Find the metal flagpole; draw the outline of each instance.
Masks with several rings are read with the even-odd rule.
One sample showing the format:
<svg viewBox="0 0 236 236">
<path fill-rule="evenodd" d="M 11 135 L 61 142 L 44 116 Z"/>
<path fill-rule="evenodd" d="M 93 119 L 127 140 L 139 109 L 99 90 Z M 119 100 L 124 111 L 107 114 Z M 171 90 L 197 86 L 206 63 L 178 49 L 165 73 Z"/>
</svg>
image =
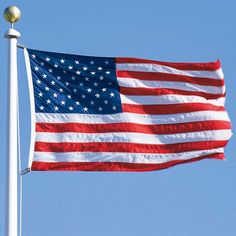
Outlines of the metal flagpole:
<svg viewBox="0 0 236 236">
<path fill-rule="evenodd" d="M 17 204 L 18 198 L 18 193 L 17 188 L 18 182 L 17 153 L 17 98 L 18 94 L 17 69 L 17 39 L 22 35 L 12 27 L 14 23 L 19 20 L 21 14 L 19 9 L 15 6 L 11 6 L 6 8 L 4 12 L 4 16 L 7 21 L 11 23 L 11 28 L 5 33 L 4 37 L 9 40 L 9 63 L 8 74 L 9 78 L 8 85 L 8 123 L 8 147 L 7 170 L 7 179 L 6 177 L 7 182 L 6 201 L 7 201 L 6 208 L 6 236 L 17 236 L 18 232 L 18 208 Z"/>
</svg>

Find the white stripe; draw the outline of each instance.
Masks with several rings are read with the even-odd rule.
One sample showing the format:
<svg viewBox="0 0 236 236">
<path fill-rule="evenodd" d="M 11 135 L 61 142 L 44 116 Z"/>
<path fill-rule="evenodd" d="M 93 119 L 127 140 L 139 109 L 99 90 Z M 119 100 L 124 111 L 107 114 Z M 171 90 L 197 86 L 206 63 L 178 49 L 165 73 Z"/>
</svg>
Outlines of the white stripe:
<svg viewBox="0 0 236 236">
<path fill-rule="evenodd" d="M 187 103 L 198 103 L 211 104 L 217 106 L 224 106 L 225 98 L 223 97 L 217 99 L 209 100 L 199 96 L 193 96 L 175 95 L 171 95 L 151 96 L 146 96 L 148 95 L 143 96 L 123 95 L 121 93 L 121 98 L 122 104 L 140 104 L 145 105 L 154 104 L 158 105 L 159 104 L 177 104 L 182 103 L 180 104 Z"/>
<path fill-rule="evenodd" d="M 133 78 L 118 77 L 117 79 L 120 86 L 130 88 L 140 88 L 162 88 L 177 89 L 189 91 L 193 91 L 204 92 L 214 94 L 224 94 L 225 92 L 225 86 L 220 87 L 212 86 L 198 85 L 190 83 L 183 82 L 163 81 L 157 81 L 141 80 Z"/>
<path fill-rule="evenodd" d="M 129 63 L 123 63 L 125 64 L 120 63 L 116 65 L 117 70 L 139 71 L 142 72 L 158 72 L 172 74 L 182 75 L 196 77 L 204 78 L 221 79 L 224 77 L 223 72 L 221 68 L 217 70 L 213 71 L 194 71 L 184 70 L 180 70 L 167 66 L 159 65 L 155 64 Z"/>
<path fill-rule="evenodd" d="M 64 113 L 59 114 L 51 113 L 36 113 L 36 122 L 45 123 L 67 123 L 72 122 L 88 124 L 106 124 L 127 122 L 141 124 L 168 124 L 183 123 L 200 121 L 209 120 L 217 120 L 230 121 L 227 113 L 223 111 L 201 111 L 199 112 L 195 112 L 178 114 L 164 115 L 154 115 L 140 114 L 124 113 L 120 113 L 109 115 L 75 114 L 70 114 Z"/>
<path fill-rule="evenodd" d="M 115 152 L 105 153 L 96 152 L 92 153 L 88 152 L 72 152 L 62 153 L 40 152 L 34 152 L 34 161 L 45 162 L 114 162 L 137 163 L 148 163 L 153 164 L 164 163 L 169 161 L 178 160 L 186 160 L 194 158 L 205 155 L 216 153 L 223 153 L 224 149 L 222 148 L 215 149 L 197 151 L 187 152 L 167 154 L 153 154 L 131 153 L 119 153 Z"/>
<path fill-rule="evenodd" d="M 36 133 L 36 137 L 35 142 L 52 142 L 61 143 L 66 142 L 77 143 L 102 142 L 114 143 L 118 142 L 127 143 L 150 144 L 170 144 L 191 142 L 221 140 L 228 140 L 231 136 L 231 130 L 214 130 L 212 131 L 202 131 L 196 132 L 182 133 L 159 135 L 152 134 L 132 133 L 121 132 L 101 133 L 69 133 L 71 132 L 63 133 L 54 133 L 44 132 L 46 133 L 40 132 Z"/>
</svg>

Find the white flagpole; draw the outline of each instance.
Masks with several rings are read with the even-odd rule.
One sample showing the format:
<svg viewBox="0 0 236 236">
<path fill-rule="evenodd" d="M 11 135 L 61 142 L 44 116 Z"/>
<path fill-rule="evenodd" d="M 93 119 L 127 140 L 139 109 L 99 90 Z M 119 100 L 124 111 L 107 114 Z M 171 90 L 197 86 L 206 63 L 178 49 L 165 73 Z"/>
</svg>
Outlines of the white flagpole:
<svg viewBox="0 0 236 236">
<path fill-rule="evenodd" d="M 17 147 L 17 107 L 18 103 L 17 99 L 18 93 L 17 68 L 17 40 L 20 36 L 20 33 L 13 28 L 13 24 L 20 18 L 20 11 L 16 6 L 12 6 L 7 8 L 4 12 L 4 16 L 7 21 L 11 23 L 11 28 L 5 33 L 4 37 L 9 40 L 9 68 L 8 74 L 9 78 L 8 85 L 8 133 L 8 147 L 7 170 L 6 169 L 7 175 L 6 182 L 7 180 L 6 202 L 7 200 L 6 209 L 6 236 L 18 236 L 18 192 L 17 188 L 18 182 Z"/>
</svg>

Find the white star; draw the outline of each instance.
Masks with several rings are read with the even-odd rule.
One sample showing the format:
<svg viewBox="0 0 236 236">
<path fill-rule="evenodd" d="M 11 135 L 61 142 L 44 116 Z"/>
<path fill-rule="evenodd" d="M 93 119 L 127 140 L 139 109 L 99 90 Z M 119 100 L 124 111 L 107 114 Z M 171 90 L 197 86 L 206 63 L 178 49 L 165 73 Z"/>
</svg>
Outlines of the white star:
<svg viewBox="0 0 236 236">
<path fill-rule="evenodd" d="M 102 70 L 102 67 L 99 67 L 96 69 L 101 70 Z"/>
<path fill-rule="evenodd" d="M 46 86 L 45 89 L 47 91 L 49 91 L 49 87 Z"/>
<path fill-rule="evenodd" d="M 103 75 L 102 77 L 101 75 L 99 79 L 102 81 L 104 79 Z"/>
<path fill-rule="evenodd" d="M 47 78 L 47 75 L 45 74 L 42 75 L 43 78 Z"/>
<path fill-rule="evenodd" d="M 108 104 L 108 101 L 106 100 L 103 101 L 105 102 L 103 103 Z"/>
<path fill-rule="evenodd" d="M 83 83 L 78 84 L 81 86 L 83 86 Z"/>
<path fill-rule="evenodd" d="M 75 77 L 74 76 L 70 79 L 75 80 Z"/>
<path fill-rule="evenodd" d="M 49 56 L 48 58 L 47 56 L 46 61 L 48 61 L 49 63 L 50 59 Z"/>
<path fill-rule="evenodd" d="M 44 66 L 44 62 L 41 62 L 40 65 L 43 66 Z"/>
<path fill-rule="evenodd" d="M 74 62 L 77 64 L 79 64 L 79 61 L 77 60 Z"/>
<path fill-rule="evenodd" d="M 43 95 L 43 93 L 41 91 L 38 95 L 40 96 L 38 97 L 42 97 Z"/>
<path fill-rule="evenodd" d="M 91 61 L 90 64 L 94 64 L 94 61 Z"/>
<path fill-rule="evenodd" d="M 44 110 L 44 106 L 40 106 L 40 110 Z"/>
<path fill-rule="evenodd" d="M 74 69 L 73 68 L 71 65 L 67 68 L 70 70 Z"/>
<path fill-rule="evenodd" d="M 61 88 L 58 90 L 61 92 L 63 92 L 63 89 Z"/>
<path fill-rule="evenodd" d="M 51 81 L 51 85 L 55 85 L 55 81 Z"/>
<path fill-rule="evenodd" d="M 101 97 L 100 96 L 100 94 L 96 93 L 95 96 L 97 98 Z"/>
<path fill-rule="evenodd" d="M 109 96 L 114 97 L 115 94 L 113 92 L 109 94 L 111 95 Z"/>
<path fill-rule="evenodd" d="M 95 75 L 97 73 L 95 72 L 91 72 L 91 75 Z"/>
<path fill-rule="evenodd" d="M 116 110 L 116 106 L 113 105 L 112 109 L 115 110 Z"/>
<path fill-rule="evenodd" d="M 70 105 L 69 110 L 73 110 L 73 107 L 71 106 Z"/>
<path fill-rule="evenodd" d="M 66 74 L 67 73 L 64 69 L 63 73 Z"/>
<path fill-rule="evenodd" d="M 102 111 L 102 107 L 99 107 L 98 110 L 101 111 Z"/>
<path fill-rule="evenodd" d="M 86 95 L 83 94 L 82 97 L 84 100 L 86 97 Z"/>
<path fill-rule="evenodd" d="M 66 86 L 70 85 L 68 84 L 70 83 L 66 82 Z"/>
<path fill-rule="evenodd" d="M 49 69 L 49 72 L 52 73 L 54 71 L 51 69 Z"/>
<path fill-rule="evenodd" d="M 41 84 L 41 82 L 38 78 L 37 83 L 37 84 Z"/>
<path fill-rule="evenodd" d="M 83 67 L 83 70 L 86 71 L 88 70 L 88 67 Z"/>
<path fill-rule="evenodd" d="M 68 99 L 71 99 L 71 95 L 67 95 Z"/>
<path fill-rule="evenodd" d="M 110 74 L 110 71 L 107 71 L 104 73 L 109 74 Z"/>
<path fill-rule="evenodd" d="M 46 100 L 47 104 L 50 104 L 52 102 L 50 101 L 52 100 L 48 99 Z"/>
<path fill-rule="evenodd" d="M 107 61 L 105 61 L 105 64 L 109 64 L 109 62 Z"/>
<path fill-rule="evenodd" d="M 60 60 L 61 64 L 64 64 L 65 60 L 63 59 Z"/>
<path fill-rule="evenodd" d="M 84 79 L 87 81 L 89 81 L 89 78 L 87 77 Z"/>
<path fill-rule="evenodd" d="M 54 108 L 55 111 L 58 111 L 59 108 L 56 106 Z"/>
<path fill-rule="evenodd" d="M 79 71 L 76 71 L 76 74 L 79 75 L 81 74 L 81 71 L 77 70 Z"/>
<path fill-rule="evenodd" d="M 91 101 L 90 104 L 93 105 L 94 105 L 94 101 Z"/>
<path fill-rule="evenodd" d="M 62 78 L 59 76 L 57 76 L 57 79 L 60 80 Z"/>
<path fill-rule="evenodd" d="M 102 92 L 106 92 L 107 88 L 102 88 Z"/>
<path fill-rule="evenodd" d="M 80 102 L 78 101 L 74 102 L 77 104 L 75 105 L 80 105 Z"/>
<path fill-rule="evenodd" d="M 61 103 L 61 105 L 65 105 L 65 101 L 62 100 Z"/>
<path fill-rule="evenodd" d="M 36 58 L 35 54 L 32 54 L 32 58 Z"/>
<path fill-rule="evenodd" d="M 98 86 L 98 85 L 95 81 L 94 86 Z"/>
<path fill-rule="evenodd" d="M 84 112 L 87 112 L 89 110 L 87 109 L 89 108 L 85 107 L 83 108 Z"/>
<path fill-rule="evenodd" d="M 75 94 L 77 91 L 77 89 L 72 90 L 74 91 Z"/>
<path fill-rule="evenodd" d="M 39 69 L 36 65 L 34 69 L 36 70 L 34 71 L 36 71 L 40 70 Z"/>
<path fill-rule="evenodd" d="M 55 93 L 54 92 L 53 97 L 57 98 L 59 96 L 57 95 L 59 94 Z"/>
<path fill-rule="evenodd" d="M 92 90 L 93 89 L 89 88 L 87 90 L 88 93 L 92 92 Z"/>
<path fill-rule="evenodd" d="M 54 67 L 57 68 L 59 66 L 56 64 L 54 64 Z"/>
</svg>

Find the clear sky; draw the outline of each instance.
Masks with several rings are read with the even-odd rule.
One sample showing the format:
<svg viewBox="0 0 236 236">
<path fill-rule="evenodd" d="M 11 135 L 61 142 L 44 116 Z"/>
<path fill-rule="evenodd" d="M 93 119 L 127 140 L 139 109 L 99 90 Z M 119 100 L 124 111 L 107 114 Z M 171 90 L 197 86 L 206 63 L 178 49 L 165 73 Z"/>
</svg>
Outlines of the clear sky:
<svg viewBox="0 0 236 236">
<path fill-rule="evenodd" d="M 225 150 L 227 161 L 205 160 L 196 163 L 181 165 L 161 171 L 140 173 L 74 172 L 33 172 L 23 176 L 23 236 L 155 236 L 232 236 L 236 235 L 236 175 L 235 136 L 233 136 Z M 22 35 L 19 43 L 37 49 L 60 52 L 99 56 L 129 56 L 168 61 L 188 62 L 209 61 L 220 59 L 224 70 L 227 93 L 227 101 L 226 105 L 233 124 L 236 120 L 235 104 L 236 98 L 236 81 L 235 77 L 236 59 L 236 17 L 235 13 L 236 5 L 235 0 L 200 0 L 196 1 L 186 0 L 171 1 L 149 0 L 122 0 L 118 1 L 106 0 L 93 1 L 71 0 L 10 1 L 2 0 L 0 4 L 0 11 L 3 12 L 6 7 L 13 4 L 18 6 L 22 12 L 22 19 L 14 26 Z M 4 231 L 5 185 L 6 144 L 7 136 L 6 124 L 7 118 L 7 41 L 2 36 L 9 26 L 1 16 L 0 23 L 0 86 L 0 100 L 1 104 L 0 131 L 0 236 Z M 30 124 L 29 101 L 23 51 L 18 49 L 21 132 L 21 149 L 23 168 L 27 163 L 29 144 Z"/>
</svg>

